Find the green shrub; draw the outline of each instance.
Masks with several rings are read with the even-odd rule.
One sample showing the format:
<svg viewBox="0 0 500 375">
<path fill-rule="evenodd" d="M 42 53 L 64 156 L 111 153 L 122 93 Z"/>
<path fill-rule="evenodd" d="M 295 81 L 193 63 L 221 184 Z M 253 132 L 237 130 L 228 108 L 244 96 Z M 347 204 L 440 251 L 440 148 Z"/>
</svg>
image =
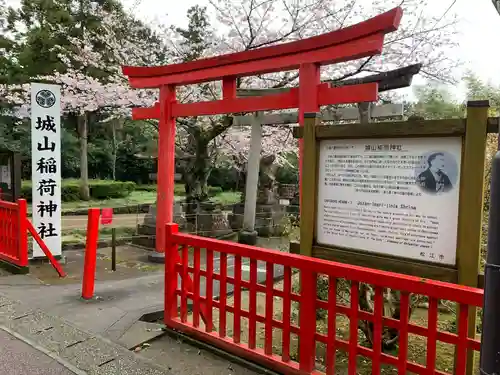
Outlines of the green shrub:
<svg viewBox="0 0 500 375">
<path fill-rule="evenodd" d="M 208 189 L 208 193 L 209 197 L 213 197 L 223 192 L 223 191 L 222 187 L 216 186 L 209 186 Z"/>
<path fill-rule="evenodd" d="M 219 168 L 214 168 L 211 172 L 208 179 L 208 184 L 211 186 L 221 187 L 223 191 L 236 190 L 238 187 L 238 179 L 239 177 L 236 169 L 232 168 L 224 167 Z"/>
<path fill-rule="evenodd" d="M 79 200 L 79 183 L 75 180 L 63 180 L 61 191 L 61 198 L 63 202 L 68 202 L 75 201 Z M 33 201 L 32 200 L 32 181 L 23 181 L 21 189 L 21 197 L 25 199 L 29 202 Z"/>
<path fill-rule="evenodd" d="M 157 191 L 157 185 L 153 184 L 149 185 L 137 185 L 136 187 L 136 191 L 140 191 L 155 192 Z M 218 186 L 208 186 L 208 195 L 211 197 L 215 196 L 223 192 L 222 188 Z M 177 196 L 184 196 L 185 194 L 185 189 L 184 184 L 175 184 L 174 191 L 174 195 Z"/>
<path fill-rule="evenodd" d="M 137 185 L 135 190 L 138 191 L 155 192 L 157 191 L 157 185 L 155 184 L 140 184 L 142 185 Z"/>
<path fill-rule="evenodd" d="M 135 190 L 136 186 L 134 182 L 126 182 L 103 180 L 90 180 L 89 183 L 90 194 L 91 198 L 99 200 L 115 198 L 123 198 L 128 196 Z M 74 179 L 69 179 L 67 180 L 63 180 L 62 184 L 61 195 L 62 201 L 67 202 L 76 201 L 80 200 L 79 185 L 79 181 Z M 23 181 L 21 189 L 21 196 L 25 199 L 30 202 L 32 201 L 32 181 Z"/>
<path fill-rule="evenodd" d="M 184 196 L 185 194 L 185 189 L 184 184 L 175 184 L 174 189 L 174 195 L 177 196 Z"/>
<path fill-rule="evenodd" d="M 284 166 L 280 166 L 277 170 L 276 175 L 276 181 L 282 184 L 298 184 L 299 177 L 298 168 L 293 167 L 288 165 Z"/>
<path fill-rule="evenodd" d="M 92 198 L 100 200 L 116 198 L 123 198 L 128 196 L 135 190 L 136 184 L 133 182 L 128 181 L 126 182 L 116 181 L 98 180 L 94 180 L 89 183 L 90 195 Z"/>
</svg>

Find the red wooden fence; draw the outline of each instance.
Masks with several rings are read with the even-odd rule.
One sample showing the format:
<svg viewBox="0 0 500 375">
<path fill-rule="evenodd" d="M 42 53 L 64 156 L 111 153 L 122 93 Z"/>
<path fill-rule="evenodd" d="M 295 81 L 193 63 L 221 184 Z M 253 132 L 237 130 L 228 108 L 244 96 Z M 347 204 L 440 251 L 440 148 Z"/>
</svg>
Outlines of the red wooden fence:
<svg viewBox="0 0 500 375">
<path fill-rule="evenodd" d="M 408 372 L 420 374 L 447 374 L 436 370 L 436 343 L 440 342 L 455 345 L 457 353 L 454 373 L 465 374 L 468 349 L 480 350 L 480 342 L 467 337 L 469 306 L 483 306 L 483 290 L 344 264 L 180 233 L 176 224 L 167 224 L 166 254 L 165 321 L 168 326 L 280 372 L 290 374 L 335 374 L 336 350 L 347 352 L 348 374 L 356 375 L 360 356 L 371 360 L 372 374 L 380 374 L 382 364 L 390 365 L 401 374 Z M 438 300 L 454 301 L 460 314 L 457 324 L 457 334 L 440 330 L 438 324 Z M 429 303 L 426 327 L 411 322 L 408 315 L 411 295 L 427 296 Z M 401 292 L 399 319 L 383 317 L 383 291 L 387 288 Z M 409 359 L 408 346 L 409 333 L 426 338 L 426 363 L 416 363 Z M 380 337 L 385 326 L 399 330 L 399 349 L 396 355 L 383 353 Z M 360 282 L 374 287 L 374 314 L 359 309 L 358 301 Z M 373 324 L 374 344 L 372 348 L 358 344 L 358 323 L 361 319 Z M 350 302 L 344 304 L 337 301 L 337 282 L 344 278 L 350 286 Z M 329 280 L 328 300 L 317 299 L 317 275 L 322 275 Z M 347 337 L 337 336 L 337 316 L 345 316 L 351 328 Z M 328 312 L 326 333 L 318 331 L 316 320 L 317 308 Z M 276 288 L 274 278 L 276 266 L 281 266 L 283 271 L 282 289 Z M 316 354 L 318 342 L 326 348 L 323 364 L 319 367 Z M 290 347 L 292 336 L 301 338 L 298 353 L 292 357 Z M 265 280 L 258 280 L 258 262 L 265 262 Z M 248 309 L 242 307 L 242 290 L 249 290 Z M 264 295 L 265 309 L 258 312 L 257 295 Z M 264 340 L 259 346 L 257 333 L 259 324 L 263 324 Z M 227 285 L 234 286 L 233 303 L 228 303 Z M 292 278 L 300 277 L 300 291 L 293 291 Z M 275 313 L 276 300 L 283 301 L 279 319 Z M 242 277 L 242 264 L 249 270 L 248 280 Z M 273 343 L 273 336 L 281 332 L 279 344 Z M 299 318 L 293 313 L 292 304 L 298 306 Z M 218 282 L 220 294 L 214 293 L 214 282 Z M 190 304 L 193 312 L 187 311 Z M 241 263 L 248 257 L 248 263 Z M 248 329 L 243 329 L 244 321 Z"/>
<path fill-rule="evenodd" d="M 25 200 L 20 200 L 16 203 L 13 203 L 0 200 L 0 259 L 20 267 L 24 267 L 28 266 L 28 251 L 27 228 L 27 204 Z"/>
</svg>

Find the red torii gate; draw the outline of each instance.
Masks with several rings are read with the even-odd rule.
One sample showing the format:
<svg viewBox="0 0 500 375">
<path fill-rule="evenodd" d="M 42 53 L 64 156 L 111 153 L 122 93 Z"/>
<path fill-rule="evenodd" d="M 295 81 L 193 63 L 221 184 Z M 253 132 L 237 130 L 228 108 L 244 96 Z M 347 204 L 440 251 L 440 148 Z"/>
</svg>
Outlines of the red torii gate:
<svg viewBox="0 0 500 375">
<path fill-rule="evenodd" d="M 339 87 L 333 87 L 320 81 L 320 66 L 381 54 L 385 34 L 397 30 L 402 16 L 402 9 L 398 7 L 358 24 L 310 38 L 269 47 L 229 54 L 182 63 L 152 67 L 139 67 L 125 66 L 121 69 L 133 88 L 160 88 L 159 101 L 151 108 L 133 108 L 133 119 L 159 119 L 158 174 L 156 244 L 156 252 L 164 252 L 166 224 L 173 221 L 175 159 L 175 143 L 176 117 L 182 117 L 299 108 L 299 124 L 303 126 L 304 112 L 318 112 L 323 105 L 354 103 L 376 101 L 378 97 L 377 83 L 373 83 Z M 291 88 L 288 92 L 258 97 L 236 98 L 236 80 L 240 77 L 290 70 L 299 69 L 299 88 Z M 201 83 L 222 80 L 223 100 L 181 104 L 176 102 L 176 86 Z M 300 163 L 299 167 L 302 172 L 302 143 L 300 143 Z"/>
</svg>

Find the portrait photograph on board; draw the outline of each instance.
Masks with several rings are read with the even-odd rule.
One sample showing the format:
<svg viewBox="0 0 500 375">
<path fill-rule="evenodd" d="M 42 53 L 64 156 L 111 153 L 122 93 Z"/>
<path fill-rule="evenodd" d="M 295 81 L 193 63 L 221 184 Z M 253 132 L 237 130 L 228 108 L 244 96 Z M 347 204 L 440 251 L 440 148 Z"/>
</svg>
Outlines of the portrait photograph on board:
<svg viewBox="0 0 500 375">
<path fill-rule="evenodd" d="M 416 183 L 421 189 L 423 191 L 428 194 L 441 194 L 449 192 L 455 187 L 457 178 L 458 170 L 457 164 L 453 156 L 446 152 L 436 151 L 422 156 L 422 163 L 417 167 L 416 174 Z"/>
</svg>

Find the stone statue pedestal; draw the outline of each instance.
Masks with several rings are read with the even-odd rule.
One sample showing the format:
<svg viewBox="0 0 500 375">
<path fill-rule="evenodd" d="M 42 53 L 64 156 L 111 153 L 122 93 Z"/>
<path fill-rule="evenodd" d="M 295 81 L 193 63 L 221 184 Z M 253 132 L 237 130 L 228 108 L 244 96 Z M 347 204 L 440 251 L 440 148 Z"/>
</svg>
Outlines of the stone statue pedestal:
<svg viewBox="0 0 500 375">
<path fill-rule="evenodd" d="M 205 237 L 218 238 L 225 237 L 233 232 L 227 216 L 221 209 L 220 206 L 210 201 L 205 202 L 201 202 L 195 205 L 191 211 L 194 213 L 186 217 L 187 221 L 187 231 L 190 233 Z"/>
<path fill-rule="evenodd" d="M 174 203 L 174 222 L 179 225 L 179 231 L 206 237 L 221 238 L 233 233 L 226 214 L 213 202 L 204 202 L 197 204 L 191 210 L 192 214 L 187 215 L 185 212 L 185 206 L 184 202 L 180 201 Z M 133 238 L 132 243 L 139 246 L 152 250 L 156 250 L 156 204 L 150 206 L 149 212 L 145 216 L 143 223 L 138 225 L 137 230 L 138 235 Z"/>
<path fill-rule="evenodd" d="M 287 210 L 287 206 L 281 206 L 277 197 L 277 189 L 259 189 L 257 200 L 254 231 L 258 236 L 265 237 L 278 237 L 282 235 L 285 229 L 283 223 Z M 233 211 L 230 217 L 230 222 L 233 230 L 237 230 L 242 232 L 241 239 L 240 243 L 251 244 L 255 244 L 256 239 L 250 239 L 252 231 L 243 228 L 244 208 L 245 204 L 242 202 L 233 205 Z"/>
<path fill-rule="evenodd" d="M 151 205 L 148 212 L 145 216 L 143 223 L 137 226 L 137 236 L 134 236 L 132 243 L 139 246 L 152 250 L 156 250 L 156 202 L 155 205 Z M 178 224 L 180 231 L 184 230 L 186 226 L 186 221 L 184 213 L 182 207 L 182 202 L 174 202 L 173 211 L 174 209 L 174 222 Z"/>
<path fill-rule="evenodd" d="M 238 243 L 248 245 L 255 246 L 257 243 L 258 236 L 258 232 L 257 231 L 253 231 L 241 230 L 238 234 Z"/>
<path fill-rule="evenodd" d="M 285 229 L 283 223 L 286 213 L 286 207 L 279 204 L 279 202 L 271 204 L 257 204 L 255 225 L 255 229 L 260 237 L 280 237 L 283 233 Z"/>
</svg>

